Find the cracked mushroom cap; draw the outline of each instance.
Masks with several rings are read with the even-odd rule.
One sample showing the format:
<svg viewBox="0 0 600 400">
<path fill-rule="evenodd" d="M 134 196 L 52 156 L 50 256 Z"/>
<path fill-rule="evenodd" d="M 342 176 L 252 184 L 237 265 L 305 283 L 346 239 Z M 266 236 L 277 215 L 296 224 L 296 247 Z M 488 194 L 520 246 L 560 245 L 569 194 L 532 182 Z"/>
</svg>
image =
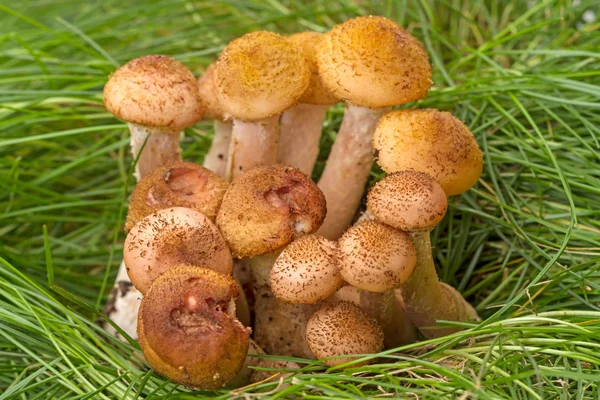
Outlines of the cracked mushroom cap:
<svg viewBox="0 0 600 400">
<path fill-rule="evenodd" d="M 159 210 L 171 207 L 185 207 L 200 211 L 212 221 L 214 221 L 229 183 L 218 175 L 200 165 L 191 162 L 175 161 L 157 168 L 150 174 L 141 179 L 133 190 L 125 226 L 126 233 L 141 219 Z"/>
<path fill-rule="evenodd" d="M 308 62 L 311 73 L 310 83 L 299 101 L 303 103 L 325 105 L 332 105 L 341 101 L 328 90 L 323 83 L 318 71 L 317 62 L 317 48 L 326 36 L 321 33 L 308 31 L 290 35 L 287 39 L 298 46 L 302 51 Z"/>
<path fill-rule="evenodd" d="M 138 332 L 140 346 L 148 363 L 157 371 L 172 380 L 185 386 L 200 389 L 217 389 L 232 380 L 241 369 L 247 356 L 249 345 L 249 332 L 235 317 L 235 300 L 238 295 L 237 285 L 232 278 L 209 269 L 186 265 L 173 268 L 158 277 L 142 300 L 138 317 Z"/>
<path fill-rule="evenodd" d="M 326 87 L 337 97 L 359 106 L 378 108 L 411 102 L 425 97 L 431 84 L 431 68 L 427 54 L 417 39 L 394 22 L 383 17 L 369 16 L 351 19 L 334 27 L 319 46 L 317 57 L 319 72 Z"/>
<path fill-rule="evenodd" d="M 192 73 L 185 65 L 170 57 L 161 55 L 148 55 L 130 61 L 115 71 L 110 77 L 104 89 L 104 104 L 107 110 L 122 120 L 144 126 L 172 128 L 174 130 L 181 130 L 196 123 L 203 117 L 204 109 L 198 91 L 196 80 Z"/>
<path fill-rule="evenodd" d="M 426 173 L 414 171 L 400 171 L 388 175 L 378 182 L 369 192 L 367 196 L 367 208 L 379 221 L 405 231 L 424 231 L 433 229 L 443 218 L 447 210 L 447 196 L 440 184 Z"/>
<path fill-rule="evenodd" d="M 214 82 L 214 73 L 215 63 L 213 63 L 208 66 L 203 74 L 197 79 L 198 89 L 202 102 L 206 108 L 206 112 L 205 116 L 213 119 L 217 119 L 222 121 L 226 120 L 225 114 L 226 114 L 222 106 L 217 97 Z"/>
<path fill-rule="evenodd" d="M 192 209 L 180 207 L 174 207 L 158 211 L 140 220 L 130 231 L 124 243 L 124 259 L 130 280 L 141 293 L 145 294 L 155 279 L 162 274 L 177 265 L 184 264 L 196 265 L 211 269 L 226 275 L 232 275 L 233 262 L 229 249 L 223 237 L 215 224 L 203 214 Z"/>
<path fill-rule="evenodd" d="M 416 250 L 412 241 L 406 233 L 374 220 L 358 222 L 348 229 L 338 241 L 339 245 L 341 274 L 345 281 L 357 288 L 372 292 L 384 292 L 397 287 L 409 278 L 416 265 Z"/>
<path fill-rule="evenodd" d="M 374 152 L 380 167 L 387 173 L 405 170 L 412 170 L 424 172 L 432 176 L 442 187 L 448 196 L 459 194 L 469 190 L 477 181 L 481 175 L 483 164 L 483 158 L 482 153 L 472 133 L 463 123 L 451 114 L 434 109 L 411 109 L 393 111 L 383 116 L 378 123 L 373 138 Z"/>
<path fill-rule="evenodd" d="M 277 164 L 270 166 L 256 167 L 245 172 L 233 181 L 226 193 L 217 217 L 217 224 L 236 258 L 253 257 L 274 251 L 287 245 L 297 237 L 315 232 L 321 225 L 325 217 L 326 211 L 325 197 L 315 183 L 302 172 L 288 165 Z"/>
<path fill-rule="evenodd" d="M 331 296 L 342 286 L 343 282 L 339 269 L 336 243 L 318 235 L 308 235 L 299 238 L 287 246 L 278 257 L 271 270 L 270 277 L 271 288 L 276 297 L 288 303 L 301 304 L 314 304 Z"/>
<path fill-rule="evenodd" d="M 307 340 L 310 348 L 317 358 L 321 359 L 330 357 L 357 354 L 366 354 L 377 353 L 383 349 L 383 334 L 382 330 L 375 320 L 371 318 L 359 307 L 352 302 L 342 301 L 324 306 L 313 314 L 307 323 Z M 327 365 L 334 366 L 352 361 L 361 357 L 352 357 L 336 358 L 322 361 Z M 369 361 L 353 364 L 353 366 L 366 365 Z"/>
<path fill-rule="evenodd" d="M 292 42 L 277 34 L 264 31 L 257 31 L 245 35 L 233 41 L 224 49 L 215 65 L 214 76 L 214 81 L 218 98 L 226 112 L 226 116 L 248 121 L 253 121 L 279 114 L 296 104 L 308 86 L 311 74 L 308 64 L 301 50 Z"/>
</svg>

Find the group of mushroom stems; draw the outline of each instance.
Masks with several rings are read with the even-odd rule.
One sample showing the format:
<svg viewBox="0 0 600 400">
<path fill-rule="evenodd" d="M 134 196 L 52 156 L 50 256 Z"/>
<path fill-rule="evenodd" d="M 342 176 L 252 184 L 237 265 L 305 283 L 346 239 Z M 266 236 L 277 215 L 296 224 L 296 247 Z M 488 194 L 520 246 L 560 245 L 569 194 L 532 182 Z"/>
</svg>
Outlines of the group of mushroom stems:
<svg viewBox="0 0 600 400">
<path fill-rule="evenodd" d="M 125 227 L 124 259 L 106 312 L 112 323 L 106 327 L 118 336 L 114 324 L 140 343 L 145 359 L 156 371 L 187 387 L 210 389 L 259 381 L 275 374 L 263 368 L 297 369 L 297 364 L 250 356 L 263 353 L 323 360 L 329 366 L 365 362 L 360 356 L 434 337 L 450 334 L 460 328 L 439 322 L 477 320 L 477 313 L 454 288 L 438 281 L 428 234 L 445 216 L 449 196 L 463 193 L 476 183 L 482 171 L 482 154 L 470 130 L 449 112 L 413 108 L 391 111 L 391 107 L 425 98 L 431 84 L 431 65 L 419 42 L 395 23 L 382 17 L 360 17 L 342 23 L 326 33 L 305 32 L 286 37 L 263 31 L 249 33 L 231 42 L 198 80 L 185 65 L 167 56 L 151 55 L 130 61 L 113 73 L 103 91 L 106 109 L 129 124 L 138 182 L 132 194 Z M 214 120 L 214 139 L 202 165 L 181 160 L 180 133 L 206 115 Z M 328 108 L 343 99 L 346 103 L 344 118 L 318 184 L 310 178 L 319 150 L 322 127 Z M 374 157 L 387 175 L 368 191 L 366 211 L 357 216 Z"/>
</svg>

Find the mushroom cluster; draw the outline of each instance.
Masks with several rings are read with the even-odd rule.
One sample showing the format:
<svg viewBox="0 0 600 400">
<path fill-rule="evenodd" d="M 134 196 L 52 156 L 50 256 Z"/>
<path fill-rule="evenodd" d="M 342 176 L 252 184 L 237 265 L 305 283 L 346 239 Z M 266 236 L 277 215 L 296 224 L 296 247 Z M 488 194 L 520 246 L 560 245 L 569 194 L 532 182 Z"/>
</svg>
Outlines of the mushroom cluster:
<svg viewBox="0 0 600 400">
<path fill-rule="evenodd" d="M 117 70 L 105 85 L 104 104 L 111 113 L 129 123 L 138 182 L 132 194 L 125 227 L 124 259 L 107 309 L 108 317 L 131 337 L 138 338 L 146 360 L 156 371 L 185 386 L 212 390 L 228 384 L 239 385 L 268 377 L 251 367 L 295 369 L 298 365 L 254 357 L 250 354 L 272 354 L 321 359 L 328 365 L 368 362 L 360 356 L 413 342 L 420 338 L 444 335 L 456 331 L 437 322 L 477 320 L 476 312 L 455 289 L 439 281 L 432 258 L 429 232 L 445 217 L 448 196 L 464 192 L 476 183 L 482 170 L 482 153 L 469 129 L 451 114 L 432 109 L 390 109 L 425 97 L 431 85 L 431 67 L 422 45 L 399 25 L 380 16 L 352 18 L 326 33 L 304 32 L 286 37 L 267 31 L 252 32 L 232 41 L 198 79 L 181 63 L 169 57 L 154 55 L 134 59 Z M 202 165 L 181 160 L 180 133 L 205 115 L 214 120 L 214 139 Z M 322 127 L 328 108 L 342 100 L 346 103 L 344 117 L 321 178 L 316 184 L 310 178 L 319 150 Z M 354 223 L 374 159 L 388 175 L 368 191 L 366 212 Z"/>
</svg>

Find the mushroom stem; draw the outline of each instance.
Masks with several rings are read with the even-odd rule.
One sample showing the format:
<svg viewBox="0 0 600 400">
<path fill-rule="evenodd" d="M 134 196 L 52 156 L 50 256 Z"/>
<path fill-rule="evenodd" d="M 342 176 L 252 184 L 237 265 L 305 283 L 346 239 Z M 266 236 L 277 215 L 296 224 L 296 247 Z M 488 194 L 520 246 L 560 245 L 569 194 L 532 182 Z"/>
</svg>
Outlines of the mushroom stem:
<svg viewBox="0 0 600 400">
<path fill-rule="evenodd" d="M 206 155 L 204 161 L 203 166 L 219 175 L 225 177 L 228 159 L 229 148 L 232 134 L 232 122 L 228 121 L 222 121 L 215 119 L 213 124 L 214 128 L 214 134 L 211 146 Z"/>
<path fill-rule="evenodd" d="M 319 153 L 319 146 L 323 123 L 330 105 L 320 105 L 304 103 L 300 103 L 283 113 L 280 122 L 280 133 L 277 154 L 277 162 L 291 165 L 310 176 L 312 172 Z"/>
<path fill-rule="evenodd" d="M 228 387 L 235 388 L 258 382 L 272 378 L 285 378 L 291 374 L 287 373 L 282 374 L 278 372 L 263 370 L 261 368 L 270 369 L 300 369 L 299 365 L 294 362 L 265 358 L 254 357 L 253 355 L 265 355 L 267 354 L 256 342 L 251 339 L 249 345 L 248 355 L 242 368 L 234 380 L 229 383 Z M 257 367 L 261 369 L 255 369 L 252 367 Z"/>
<path fill-rule="evenodd" d="M 180 135 L 180 131 L 161 127 L 150 127 L 132 123 L 128 123 L 131 134 L 130 142 L 132 154 L 134 158 L 139 156 L 135 173 L 136 179 L 139 180 L 150 173 L 159 166 L 171 161 L 176 161 L 181 160 L 181 148 L 179 143 Z"/>
<path fill-rule="evenodd" d="M 373 161 L 371 141 L 377 122 L 382 115 L 389 111 L 389 107 L 373 109 L 354 105 L 347 103 L 343 120 L 323 173 L 319 181 L 318 185 L 326 197 L 328 212 L 323 224 L 317 233 L 335 241 L 351 223 L 353 219 L 361 200 Z"/>
<path fill-rule="evenodd" d="M 277 145 L 279 133 L 279 124 L 278 126 L 279 115 L 274 116 L 255 121 L 251 121 L 234 120 L 233 122 L 231 142 L 229 148 L 229 152 L 226 171 L 226 178 L 233 179 L 240 174 L 256 166 L 269 165 L 276 163 Z"/>
</svg>

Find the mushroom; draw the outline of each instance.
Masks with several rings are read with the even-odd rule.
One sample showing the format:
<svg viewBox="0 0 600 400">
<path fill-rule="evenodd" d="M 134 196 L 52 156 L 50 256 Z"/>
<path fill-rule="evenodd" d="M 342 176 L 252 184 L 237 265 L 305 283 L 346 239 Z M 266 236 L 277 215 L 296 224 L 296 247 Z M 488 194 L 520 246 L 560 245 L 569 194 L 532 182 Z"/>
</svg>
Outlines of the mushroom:
<svg viewBox="0 0 600 400">
<path fill-rule="evenodd" d="M 204 109 L 199 96 L 195 77 L 187 67 L 175 59 L 160 55 L 148 55 L 130 61 L 115 71 L 111 76 L 104 88 L 104 104 L 108 111 L 123 120 L 127 121 L 131 134 L 131 145 L 133 156 L 139 158 L 136 167 L 136 178 L 140 179 L 164 163 L 181 159 L 181 150 L 179 144 L 179 136 L 183 129 L 194 124 L 202 118 Z"/>
<path fill-rule="evenodd" d="M 233 179 L 241 173 L 255 166 L 270 165 L 276 163 L 277 142 L 279 131 L 278 122 L 280 113 L 296 104 L 304 92 L 310 80 L 310 71 L 307 61 L 296 45 L 277 34 L 264 31 L 259 31 L 247 34 L 231 42 L 223 51 L 215 64 L 214 75 L 214 82 L 218 99 L 225 111 L 225 117 L 233 119 L 232 137 L 230 146 L 226 171 L 226 178 Z"/>
<path fill-rule="evenodd" d="M 360 356 L 350 356 L 357 354 L 368 354 L 380 352 L 383 348 L 383 332 L 375 320 L 371 318 L 359 307 L 353 303 L 344 301 L 331 304 L 327 304 L 314 313 L 308 322 L 306 335 L 309 346 L 316 356 L 329 366 L 334 366 L 360 359 Z M 368 361 L 352 364 L 354 367 L 368 364 Z"/>
<path fill-rule="evenodd" d="M 337 97 L 346 100 L 346 109 L 342 123 L 318 185 L 326 196 L 330 211 L 318 234 L 336 240 L 350 224 L 360 203 L 373 162 L 371 141 L 377 120 L 394 105 L 403 104 L 423 98 L 431 85 L 431 67 L 426 53 L 418 41 L 397 24 L 382 17 L 357 17 L 334 27 L 320 44 L 317 54 L 319 73 L 325 86 Z"/>
<path fill-rule="evenodd" d="M 213 119 L 214 134 L 210 149 L 205 156 L 203 164 L 207 169 L 211 170 L 221 176 L 225 176 L 232 131 L 232 122 L 226 119 L 224 110 L 219 102 L 215 91 L 214 78 L 214 63 L 207 67 L 204 73 L 197 80 L 199 92 L 203 103 L 206 107 L 206 112 L 205 116 Z"/>
<path fill-rule="evenodd" d="M 126 233 L 141 219 L 159 210 L 171 207 L 184 207 L 194 209 L 201 212 L 212 221 L 214 221 L 224 195 L 229 183 L 216 174 L 195 163 L 180 161 L 175 161 L 158 167 L 150 174 L 141 179 L 133 190 L 125 227 Z"/>
<path fill-rule="evenodd" d="M 304 340 L 297 340 L 304 337 L 303 322 L 313 311 L 312 307 L 289 304 L 275 299 L 270 288 L 270 271 L 281 249 L 299 236 L 312 233 L 320 226 L 324 218 L 326 210 L 323 194 L 305 174 L 289 166 L 277 164 L 270 166 L 256 167 L 246 172 L 233 181 L 225 195 L 217 217 L 217 224 L 236 258 L 246 257 L 251 267 L 255 294 L 255 341 L 270 354 L 312 356 Z"/>
<path fill-rule="evenodd" d="M 233 379 L 241 369 L 246 359 L 249 346 L 249 332 L 235 317 L 235 308 L 234 301 L 238 294 L 237 286 L 234 280 L 228 276 L 206 268 L 187 265 L 182 265 L 170 269 L 155 280 L 141 303 L 138 319 L 138 330 L 140 346 L 147 361 L 155 370 L 172 380 L 185 386 L 198 389 L 218 389 Z"/>
<path fill-rule="evenodd" d="M 324 34 L 320 33 L 307 31 L 291 35 L 287 39 L 298 46 L 302 51 L 310 66 L 311 76 L 309 85 L 298 104 L 283 113 L 280 122 L 280 133 L 277 154 L 277 162 L 291 165 L 310 176 L 319 153 L 319 145 L 322 129 L 322 125 L 329 107 L 339 101 L 323 84 L 319 75 L 316 62 L 316 49 L 318 45 L 324 38 Z"/>
<path fill-rule="evenodd" d="M 143 294 L 147 292 L 152 282 L 160 275 L 176 265 L 183 264 L 197 265 L 213 269 L 223 274 L 231 275 L 233 266 L 232 257 L 225 241 L 215 224 L 203 214 L 192 209 L 180 207 L 175 207 L 167 209 L 160 210 L 142 219 L 135 224 L 127 236 L 124 246 L 124 259 L 129 277 L 134 286 Z"/>
</svg>

